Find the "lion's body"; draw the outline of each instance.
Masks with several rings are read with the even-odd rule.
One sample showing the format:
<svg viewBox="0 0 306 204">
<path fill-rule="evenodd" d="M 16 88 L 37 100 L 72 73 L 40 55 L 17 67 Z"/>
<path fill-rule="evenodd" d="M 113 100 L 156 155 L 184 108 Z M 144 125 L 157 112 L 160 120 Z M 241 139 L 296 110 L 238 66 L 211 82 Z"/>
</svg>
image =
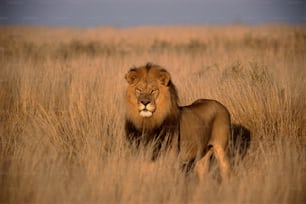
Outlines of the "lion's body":
<svg viewBox="0 0 306 204">
<path fill-rule="evenodd" d="M 181 107 L 180 128 L 180 156 L 182 161 L 187 162 L 193 159 L 197 160 L 202 158 L 206 153 L 211 146 L 217 146 L 225 150 L 227 146 L 230 133 L 230 118 L 229 114 L 227 110 L 223 105 L 216 101 L 204 99 L 200 99 L 190 105 Z"/>
<path fill-rule="evenodd" d="M 131 69 L 127 74 L 126 78 L 129 83 L 126 94 L 126 102 L 127 108 L 125 129 L 127 138 L 131 143 L 142 144 L 154 143 L 152 159 L 156 159 L 160 152 L 163 145 L 173 148 L 178 152 L 179 158 L 182 165 L 188 164 L 191 161 L 195 161 L 195 167 L 200 179 L 202 180 L 208 168 L 211 155 L 214 154 L 220 166 L 221 173 L 223 177 L 227 177 L 229 166 L 226 151 L 231 130 L 230 125 L 230 115 L 226 108 L 220 103 L 214 100 L 200 99 L 188 106 L 178 106 L 178 100 L 176 88 L 171 81 L 170 75 L 167 71 L 156 65 L 147 64 L 146 66 Z"/>
</svg>

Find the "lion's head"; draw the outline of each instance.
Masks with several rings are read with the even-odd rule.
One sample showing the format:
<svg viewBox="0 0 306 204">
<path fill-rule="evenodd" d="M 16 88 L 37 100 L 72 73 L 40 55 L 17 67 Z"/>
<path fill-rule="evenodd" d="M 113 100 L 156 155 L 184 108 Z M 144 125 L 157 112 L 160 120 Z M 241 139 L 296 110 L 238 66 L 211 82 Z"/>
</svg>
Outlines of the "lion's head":
<svg viewBox="0 0 306 204">
<path fill-rule="evenodd" d="M 137 68 L 135 67 L 130 69 L 125 77 L 128 83 L 126 94 L 126 99 L 127 111 L 126 116 L 129 121 L 131 121 L 138 130 L 142 130 L 144 128 L 151 130 L 160 126 L 163 122 L 169 118 L 173 118 L 177 117 L 179 113 L 177 104 L 178 100 L 177 92 L 171 80 L 170 74 L 164 69 L 157 65 L 149 64 Z"/>
</svg>

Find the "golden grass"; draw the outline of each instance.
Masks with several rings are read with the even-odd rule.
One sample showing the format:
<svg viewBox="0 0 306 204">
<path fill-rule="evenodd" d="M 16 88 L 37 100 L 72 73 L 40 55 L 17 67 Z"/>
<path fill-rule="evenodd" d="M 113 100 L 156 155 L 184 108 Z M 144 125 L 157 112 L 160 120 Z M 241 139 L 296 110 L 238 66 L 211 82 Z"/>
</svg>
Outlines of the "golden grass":
<svg viewBox="0 0 306 204">
<path fill-rule="evenodd" d="M 132 28 L 58 29 L 30 27 L 0 27 L 0 170 L 0 203 L 305 203 L 306 175 L 306 130 L 305 125 L 306 49 L 306 27 L 279 26 L 247 26 L 201 27 L 154 27 Z M 124 75 L 131 65 L 142 65 L 149 61 L 162 65 L 172 73 L 172 78 L 178 89 L 182 105 L 187 104 L 198 98 L 211 98 L 219 100 L 229 108 L 234 123 L 242 123 L 252 131 L 252 144 L 244 160 L 234 164 L 232 174 L 228 183 L 219 183 L 212 177 L 200 184 L 193 175 L 186 177 L 179 171 L 175 158 L 162 157 L 150 171 L 146 169 L 146 151 L 141 152 L 136 156 L 125 144 L 123 128 L 124 108 L 123 98 L 126 85 Z"/>
</svg>

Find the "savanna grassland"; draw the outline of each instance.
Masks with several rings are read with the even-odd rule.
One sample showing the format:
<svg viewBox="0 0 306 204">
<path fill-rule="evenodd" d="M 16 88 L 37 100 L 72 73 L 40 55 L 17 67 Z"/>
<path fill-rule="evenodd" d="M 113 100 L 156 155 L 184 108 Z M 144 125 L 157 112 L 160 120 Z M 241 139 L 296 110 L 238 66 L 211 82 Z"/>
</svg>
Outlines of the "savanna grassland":
<svg viewBox="0 0 306 204">
<path fill-rule="evenodd" d="M 217 27 L 160 27 L 76 29 L 33 27 L 0 27 L 0 203 L 270 203 L 306 203 L 306 197 L 306 27 L 281 25 L 253 26 L 236 25 Z M 169 70 L 178 89 L 181 105 L 188 104 L 198 98 L 207 98 L 216 99 L 226 105 L 231 113 L 233 122 L 242 124 L 251 130 L 252 135 L 250 148 L 242 160 L 233 162 L 231 175 L 228 182 L 220 183 L 213 177 L 214 169 L 209 172 L 212 176 L 200 184 L 193 174 L 186 176 L 180 172 L 175 158 L 161 157 L 150 171 L 143 168 L 148 162 L 146 151 L 140 151 L 137 155 L 126 145 L 124 138 L 123 123 L 125 111 L 124 104 L 124 91 L 127 84 L 123 76 L 132 65 L 142 65 L 148 62 L 159 64 Z"/>
</svg>

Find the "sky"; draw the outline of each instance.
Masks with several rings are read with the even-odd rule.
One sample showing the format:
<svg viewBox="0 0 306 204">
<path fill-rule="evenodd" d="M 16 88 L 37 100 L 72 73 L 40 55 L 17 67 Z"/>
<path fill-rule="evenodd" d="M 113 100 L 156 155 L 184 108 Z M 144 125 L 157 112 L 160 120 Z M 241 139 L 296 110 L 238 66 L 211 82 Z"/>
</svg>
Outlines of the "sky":
<svg viewBox="0 0 306 204">
<path fill-rule="evenodd" d="M 252 24 L 286 23 L 293 24 L 306 24 L 306 0 L 0 0 L 0 25 L 26 25 L 82 27 L 111 26 L 127 27 L 149 25 L 220 25 L 237 23 Z"/>
</svg>

